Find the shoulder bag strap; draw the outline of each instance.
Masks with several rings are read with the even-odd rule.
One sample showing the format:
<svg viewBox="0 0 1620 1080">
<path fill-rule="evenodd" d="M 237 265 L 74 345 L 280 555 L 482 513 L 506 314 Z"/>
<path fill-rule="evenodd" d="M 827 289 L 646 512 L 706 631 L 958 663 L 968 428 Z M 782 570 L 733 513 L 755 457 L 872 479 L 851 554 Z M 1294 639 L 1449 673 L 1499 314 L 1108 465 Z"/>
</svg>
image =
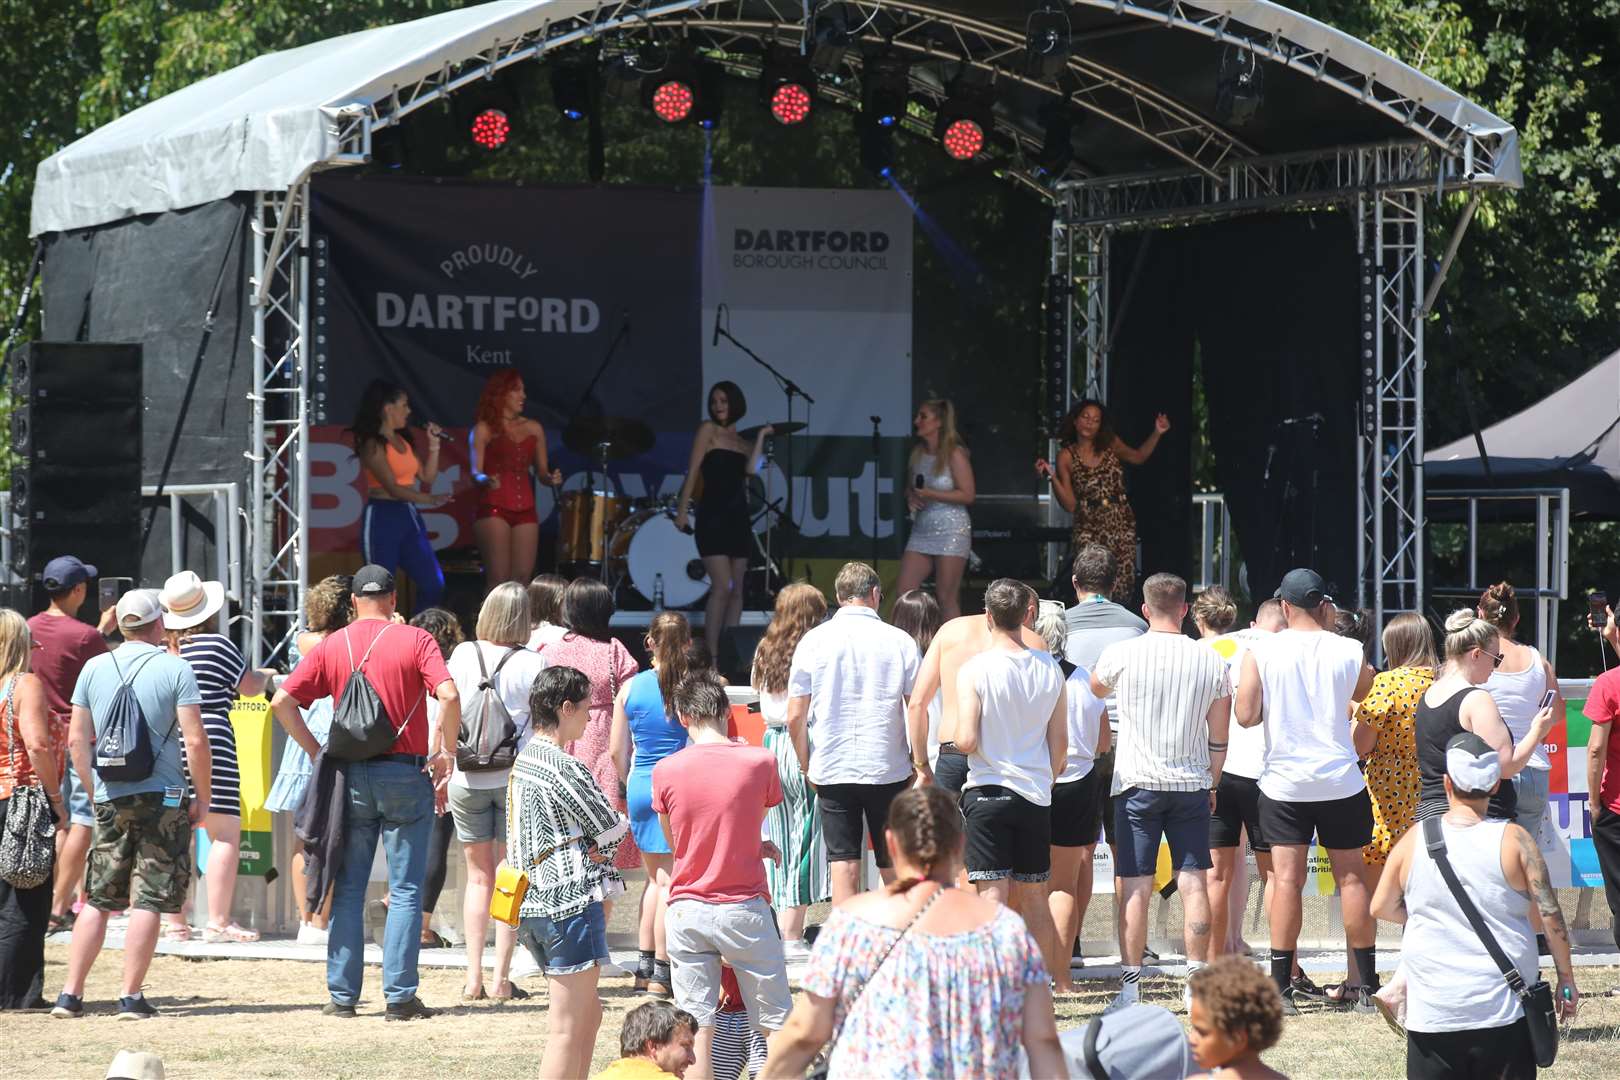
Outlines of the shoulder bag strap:
<svg viewBox="0 0 1620 1080">
<path fill-rule="evenodd" d="M 367 648 L 362 656 L 358 667 L 363 669 L 372 651 L 392 626 L 392 622 L 386 622 L 372 642 Z M 352 648 L 349 653 L 352 666 Z"/>
<path fill-rule="evenodd" d="M 15 674 L 8 678 L 3 704 L 8 719 L 8 756 L 11 760 L 13 778 L 17 777 L 19 770 L 17 763 L 17 748 L 20 737 L 15 715 L 14 692 L 17 678 Z"/>
<path fill-rule="evenodd" d="M 508 650 L 497 664 L 493 672 L 489 675 L 488 679 L 492 682 L 512 656 L 523 650 L 518 646 L 509 646 Z"/>
<path fill-rule="evenodd" d="M 1526 983 L 1518 968 L 1504 953 L 1480 914 L 1472 899 L 1464 889 L 1448 859 L 1440 817 L 1436 816 L 1423 821 L 1424 839 L 1428 853 L 1437 866 L 1452 895 L 1506 981 L 1516 995 L 1523 997 L 1527 991 Z"/>
<path fill-rule="evenodd" d="M 492 678 L 487 668 L 482 650 L 482 642 L 474 640 L 474 646 L 475 654 L 480 671 L 480 678 L 481 686 L 486 688 L 492 685 Z M 497 674 L 500 669 L 497 665 Z"/>
</svg>

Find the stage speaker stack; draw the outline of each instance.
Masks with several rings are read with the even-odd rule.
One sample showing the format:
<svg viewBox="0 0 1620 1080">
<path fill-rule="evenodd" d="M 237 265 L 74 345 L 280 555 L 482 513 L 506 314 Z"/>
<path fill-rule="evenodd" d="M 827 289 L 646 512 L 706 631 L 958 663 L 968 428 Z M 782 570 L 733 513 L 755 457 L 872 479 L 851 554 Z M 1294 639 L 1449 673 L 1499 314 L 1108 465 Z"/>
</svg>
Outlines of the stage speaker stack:
<svg viewBox="0 0 1620 1080">
<path fill-rule="evenodd" d="M 102 576 L 130 577 L 140 584 L 142 449 L 142 349 L 140 345 L 36 342 L 21 348 L 13 357 L 12 443 L 15 461 L 11 477 L 10 507 L 12 524 L 10 569 L 30 596 L 27 615 L 45 604 L 39 577 L 49 559 L 69 553 L 96 567 Z"/>
</svg>

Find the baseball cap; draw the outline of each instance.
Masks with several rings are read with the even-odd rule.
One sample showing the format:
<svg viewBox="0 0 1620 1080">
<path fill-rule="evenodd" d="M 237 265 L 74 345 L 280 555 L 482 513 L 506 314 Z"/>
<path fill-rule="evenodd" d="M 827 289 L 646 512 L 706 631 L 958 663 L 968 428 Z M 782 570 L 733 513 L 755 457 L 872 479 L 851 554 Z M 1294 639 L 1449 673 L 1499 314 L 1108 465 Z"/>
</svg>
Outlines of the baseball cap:
<svg viewBox="0 0 1620 1080">
<path fill-rule="evenodd" d="M 350 592 L 355 596 L 382 596 L 392 594 L 396 591 L 394 576 L 380 565 L 369 564 L 364 566 L 353 575 Z"/>
<path fill-rule="evenodd" d="M 122 627 L 134 629 L 151 623 L 162 617 L 162 609 L 156 590 L 148 589 L 133 589 L 123 595 L 119 600 L 116 607 L 117 623 Z"/>
<path fill-rule="evenodd" d="M 1460 732 L 1447 741 L 1445 756 L 1447 774 L 1456 790 L 1470 792 L 1493 791 L 1502 778 L 1499 752 L 1474 732 Z"/>
<path fill-rule="evenodd" d="M 73 555 L 64 555 L 52 559 L 45 566 L 41 576 L 42 583 L 46 591 L 54 593 L 74 586 L 82 582 L 99 576 L 96 566 L 86 564 Z"/>
<path fill-rule="evenodd" d="M 1326 584 L 1319 574 L 1307 568 L 1296 568 L 1285 574 L 1274 596 L 1293 606 L 1303 608 L 1315 608 L 1324 602 L 1333 599 L 1327 593 Z"/>
</svg>

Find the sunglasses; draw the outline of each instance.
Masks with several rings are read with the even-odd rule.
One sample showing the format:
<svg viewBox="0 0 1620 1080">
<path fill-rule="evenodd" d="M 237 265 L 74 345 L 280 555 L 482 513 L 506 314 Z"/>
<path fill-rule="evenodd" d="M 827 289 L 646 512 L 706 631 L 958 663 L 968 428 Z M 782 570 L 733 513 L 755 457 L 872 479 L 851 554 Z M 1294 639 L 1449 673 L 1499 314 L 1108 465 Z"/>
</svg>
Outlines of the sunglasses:
<svg viewBox="0 0 1620 1080">
<path fill-rule="evenodd" d="M 1504 661 L 1506 657 L 1488 651 L 1481 648 L 1480 650 L 1483 654 L 1491 657 L 1493 664 L 1493 669 L 1499 668 Z"/>
</svg>

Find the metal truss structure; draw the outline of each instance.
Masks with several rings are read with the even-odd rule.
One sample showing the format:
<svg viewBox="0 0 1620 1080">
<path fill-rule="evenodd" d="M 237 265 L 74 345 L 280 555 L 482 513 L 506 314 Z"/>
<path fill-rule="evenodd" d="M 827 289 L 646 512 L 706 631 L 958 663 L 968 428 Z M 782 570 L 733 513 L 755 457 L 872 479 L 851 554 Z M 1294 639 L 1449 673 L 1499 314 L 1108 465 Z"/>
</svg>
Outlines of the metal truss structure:
<svg viewBox="0 0 1620 1080">
<path fill-rule="evenodd" d="M 1089 176 L 1080 162 L 1053 176 L 1036 166 L 1043 131 L 1031 118 L 998 105 L 993 122 L 1007 155 L 997 172 L 1052 201 L 1051 265 L 1074 281 L 1061 327 L 1070 362 L 1062 387 L 1067 401 L 1078 386 L 1100 398 L 1107 387 L 1109 351 L 1108 239 L 1114 230 L 1193 222 L 1284 207 L 1354 205 L 1378 298 L 1372 362 L 1377 389 L 1376 422 L 1362 437 L 1360 597 L 1382 615 L 1415 606 L 1422 587 L 1422 396 L 1423 240 L 1420 192 L 1516 183 L 1512 150 L 1500 134 L 1476 132 L 1442 104 L 1412 98 L 1310 44 L 1244 21 L 1228 5 L 1177 0 L 1068 0 L 1069 6 L 1136 18 L 1141 25 L 1196 34 L 1308 76 L 1398 124 L 1407 134 L 1401 141 L 1265 159 L 1232 130 L 1135 77 L 1096 61 L 1078 46 L 1055 77 L 1040 80 L 1025 72 L 1023 31 L 919 0 L 849 4 L 867 21 L 848 30 L 847 76 L 821 86 L 828 101 L 851 108 L 860 102 L 861 45 L 891 49 L 911 60 L 912 112 L 900 126 L 926 137 L 935 107 L 947 94 L 943 70 L 976 69 L 1000 84 L 1066 101 L 1181 164 L 1168 171 L 1129 176 Z M 255 306 L 250 607 L 255 661 L 264 662 L 285 650 L 297 624 L 308 576 L 310 382 L 320 378 L 321 313 L 311 314 L 310 270 L 320 273 L 321 253 L 310 251 L 307 174 L 285 191 L 257 194 L 251 288 Z M 762 41 L 808 46 L 816 4 L 795 0 L 610 0 L 551 19 L 376 96 L 331 108 L 336 150 L 317 169 L 369 163 L 374 134 L 405 122 L 411 114 L 557 48 L 590 43 L 637 73 L 679 37 L 735 73 L 757 71 Z"/>
</svg>

